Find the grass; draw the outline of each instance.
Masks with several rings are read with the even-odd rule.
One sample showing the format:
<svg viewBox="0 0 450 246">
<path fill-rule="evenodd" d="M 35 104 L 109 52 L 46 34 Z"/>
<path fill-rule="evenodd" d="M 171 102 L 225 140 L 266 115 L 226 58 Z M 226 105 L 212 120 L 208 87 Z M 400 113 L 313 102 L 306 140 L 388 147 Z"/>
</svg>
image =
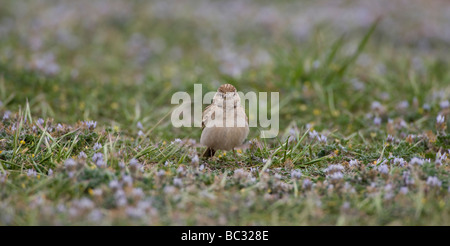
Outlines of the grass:
<svg viewBox="0 0 450 246">
<path fill-rule="evenodd" d="M 200 1 L 179 6 L 162 2 L 118 1 L 108 4 L 86 1 L 36 1 L 27 5 L 7 0 L 0 11 L 0 129 L 0 225 L 450 225 L 449 155 L 450 141 L 447 131 L 450 114 L 449 58 L 445 56 L 448 44 L 444 36 L 408 31 L 417 17 L 398 11 L 364 21 L 345 22 L 343 11 L 368 7 L 363 4 L 333 8 L 329 2 L 311 3 L 284 1 L 276 3 L 255 3 Z M 197 157 L 205 150 L 199 143 L 201 128 L 173 128 L 169 115 L 176 106 L 169 103 L 174 92 L 185 91 L 192 95 L 195 82 L 203 85 L 203 93 L 216 90 L 221 83 L 232 83 L 241 92 L 280 92 L 280 133 L 276 139 L 260 139 L 261 128 L 251 128 L 249 137 L 235 158 L 232 153 L 219 151 L 213 159 L 205 160 Z M 311 12 L 318 16 L 328 12 L 328 17 L 307 22 L 300 18 Z M 427 6 L 439 17 L 440 5 L 436 3 Z M 446 117 L 443 123 L 436 122 L 438 114 Z M 420 1 L 410 5 L 422 10 Z M 439 19 L 435 24 L 439 29 L 444 21 Z M 400 7 L 389 2 L 394 10 Z M 425 17 L 429 12 L 417 12 Z"/>
</svg>

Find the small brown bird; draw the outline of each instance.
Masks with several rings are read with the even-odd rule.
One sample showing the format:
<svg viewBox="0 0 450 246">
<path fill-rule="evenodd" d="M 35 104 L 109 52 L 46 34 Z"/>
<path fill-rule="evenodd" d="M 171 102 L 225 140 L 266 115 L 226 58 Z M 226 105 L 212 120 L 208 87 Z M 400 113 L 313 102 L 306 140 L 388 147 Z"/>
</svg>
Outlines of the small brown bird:
<svg viewBox="0 0 450 246">
<path fill-rule="evenodd" d="M 227 151 L 231 150 L 235 151 L 234 148 L 240 146 L 244 141 L 248 135 L 249 131 L 248 120 L 244 109 L 240 103 L 240 98 L 234 86 L 230 84 L 225 84 L 220 86 L 213 99 L 212 104 L 205 108 L 202 118 L 202 125 L 203 129 L 200 141 L 201 144 L 208 147 L 202 156 L 208 158 L 213 156 L 217 150 L 223 150 Z"/>
</svg>

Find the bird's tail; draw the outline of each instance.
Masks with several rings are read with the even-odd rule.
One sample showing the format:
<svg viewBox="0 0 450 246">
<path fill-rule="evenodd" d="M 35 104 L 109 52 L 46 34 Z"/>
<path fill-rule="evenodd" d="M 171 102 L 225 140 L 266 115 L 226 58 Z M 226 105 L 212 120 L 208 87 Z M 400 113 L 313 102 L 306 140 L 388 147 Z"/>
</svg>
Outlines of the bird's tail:
<svg viewBox="0 0 450 246">
<path fill-rule="evenodd" d="M 206 158 L 213 157 L 216 151 L 213 149 L 208 147 L 204 153 L 203 153 L 202 157 Z"/>
</svg>

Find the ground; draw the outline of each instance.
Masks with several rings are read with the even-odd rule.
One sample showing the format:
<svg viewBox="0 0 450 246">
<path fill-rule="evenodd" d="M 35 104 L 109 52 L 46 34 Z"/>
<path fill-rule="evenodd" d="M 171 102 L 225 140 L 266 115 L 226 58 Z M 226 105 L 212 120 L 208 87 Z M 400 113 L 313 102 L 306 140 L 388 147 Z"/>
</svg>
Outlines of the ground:
<svg viewBox="0 0 450 246">
<path fill-rule="evenodd" d="M 0 225 L 450 225 L 450 138 L 447 131 L 450 114 L 449 4 L 443 1 L 380 1 L 169 1 L 0 1 L 0 154 Z M 248 139 L 236 153 L 219 151 L 213 159 L 198 158 L 206 148 L 199 144 L 201 127 L 173 127 L 170 114 L 177 106 L 170 103 L 174 92 L 184 91 L 193 94 L 195 84 L 202 84 L 204 93 L 216 90 L 223 83 L 231 83 L 241 92 L 280 92 L 279 133 L 276 138 L 266 139 L 260 137 L 261 127 L 251 127 Z M 257 116 L 246 108 L 250 118 Z"/>
</svg>

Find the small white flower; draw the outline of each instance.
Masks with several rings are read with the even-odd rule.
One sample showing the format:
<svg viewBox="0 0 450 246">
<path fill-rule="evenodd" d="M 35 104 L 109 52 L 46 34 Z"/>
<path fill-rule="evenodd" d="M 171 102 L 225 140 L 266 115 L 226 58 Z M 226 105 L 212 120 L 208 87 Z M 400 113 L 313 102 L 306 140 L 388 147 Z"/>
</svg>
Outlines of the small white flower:
<svg viewBox="0 0 450 246">
<path fill-rule="evenodd" d="M 322 143 L 326 143 L 327 141 L 327 137 L 323 135 L 319 135 L 321 136 L 318 136 L 318 141 Z"/>
<path fill-rule="evenodd" d="M 312 130 L 314 131 L 309 132 L 309 136 L 311 139 L 318 138 L 319 135 L 317 131 L 316 130 Z"/>
<path fill-rule="evenodd" d="M 437 124 L 439 124 L 439 125 L 444 123 L 445 121 L 445 117 L 442 115 L 438 115 L 436 119 Z"/>
<path fill-rule="evenodd" d="M 358 164 L 358 160 L 352 160 L 349 162 L 349 166 L 352 167 L 359 165 Z"/>
</svg>

